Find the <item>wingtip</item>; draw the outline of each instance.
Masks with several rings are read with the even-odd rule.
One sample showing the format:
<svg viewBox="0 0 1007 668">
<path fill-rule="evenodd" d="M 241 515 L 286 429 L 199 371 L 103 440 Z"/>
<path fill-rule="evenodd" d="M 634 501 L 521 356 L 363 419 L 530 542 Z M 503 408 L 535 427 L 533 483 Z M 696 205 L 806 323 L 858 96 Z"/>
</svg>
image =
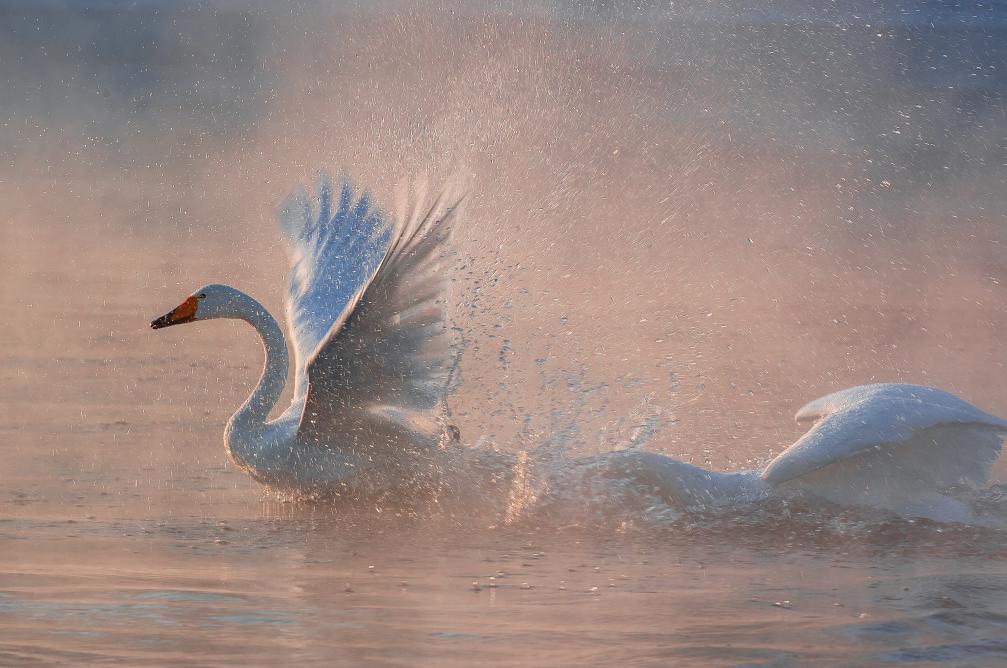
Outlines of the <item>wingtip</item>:
<svg viewBox="0 0 1007 668">
<path fill-rule="evenodd" d="M 815 421 L 821 416 L 819 412 L 810 410 L 810 404 L 798 410 L 794 415 L 794 421 L 798 424 L 802 424 Z"/>
<path fill-rule="evenodd" d="M 833 408 L 823 401 L 824 397 L 805 403 L 794 415 L 794 421 L 798 424 L 817 421 L 826 415 L 832 412 Z"/>
</svg>

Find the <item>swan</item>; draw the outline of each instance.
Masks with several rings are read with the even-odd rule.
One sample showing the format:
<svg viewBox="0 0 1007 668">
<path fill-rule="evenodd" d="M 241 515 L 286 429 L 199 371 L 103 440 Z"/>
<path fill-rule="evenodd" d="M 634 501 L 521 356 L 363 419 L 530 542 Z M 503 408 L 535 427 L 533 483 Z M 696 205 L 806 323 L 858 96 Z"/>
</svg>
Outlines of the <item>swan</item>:
<svg viewBox="0 0 1007 668">
<path fill-rule="evenodd" d="M 286 305 L 294 352 L 295 386 L 290 406 L 274 420 L 268 420 L 286 384 L 289 363 L 286 338 L 278 322 L 258 301 L 236 288 L 215 283 L 198 288 L 174 309 L 150 323 L 156 329 L 223 317 L 247 321 L 259 333 L 265 353 L 264 369 L 255 388 L 226 424 L 223 441 L 229 458 L 261 484 L 297 495 L 350 494 L 440 488 L 445 467 L 476 475 L 483 467 L 496 476 L 507 470 L 514 484 L 521 483 L 514 464 L 521 458 L 497 451 L 468 449 L 446 467 L 445 451 L 458 452 L 458 429 L 445 423 L 443 402 L 457 355 L 447 329 L 442 304 L 447 279 L 442 262 L 460 201 L 442 193 L 428 207 L 421 192 L 411 213 L 390 220 L 344 178 L 337 189 L 323 176 L 314 200 L 302 189 L 289 196 L 279 208 L 279 222 L 293 261 Z M 950 521 L 974 521 L 968 506 L 946 493 L 949 487 L 984 485 L 1001 450 L 1007 422 L 941 389 L 909 384 L 872 384 L 841 390 L 806 404 L 796 415 L 797 422 L 812 422 L 811 430 L 760 470 L 713 472 L 664 455 L 632 448 L 574 460 L 569 471 L 552 481 L 557 485 L 576 483 L 568 474 L 615 480 L 655 494 L 674 507 L 702 507 L 753 501 L 774 493 L 801 489 L 841 505 L 867 505 L 886 508 L 904 516 Z"/>
<path fill-rule="evenodd" d="M 803 406 L 795 416 L 798 423 L 812 423 L 810 430 L 760 470 L 713 472 L 660 454 L 629 449 L 600 456 L 595 461 L 583 462 L 593 474 L 609 479 L 632 480 L 677 507 L 712 506 L 748 502 L 776 493 L 801 489 L 839 505 L 863 505 L 887 509 L 905 517 L 921 517 L 941 521 L 972 522 L 976 519 L 967 505 L 946 493 L 949 487 L 964 486 L 975 488 L 988 483 L 992 466 L 1001 452 L 1007 422 L 941 389 L 919 385 L 884 383 L 853 387 L 824 396 Z"/>
<path fill-rule="evenodd" d="M 302 189 L 293 193 L 280 205 L 277 216 L 293 262 L 286 299 L 294 356 L 294 393 L 289 407 L 273 420 L 268 420 L 285 387 L 289 366 L 286 336 L 275 318 L 254 298 L 230 285 L 208 284 L 193 292 L 180 305 L 150 323 L 153 330 L 218 318 L 242 319 L 257 331 L 265 352 L 264 369 L 255 388 L 226 424 L 223 443 L 230 459 L 254 479 L 274 489 L 304 495 L 323 493 L 358 494 L 433 483 L 435 452 L 451 439 L 440 413 L 455 355 L 442 307 L 447 278 L 442 262 L 461 198 L 444 191 L 427 207 L 421 188 L 411 213 L 390 218 L 373 206 L 368 192 L 358 196 L 350 181 L 342 179 L 337 190 L 324 174 L 313 199 Z"/>
</svg>

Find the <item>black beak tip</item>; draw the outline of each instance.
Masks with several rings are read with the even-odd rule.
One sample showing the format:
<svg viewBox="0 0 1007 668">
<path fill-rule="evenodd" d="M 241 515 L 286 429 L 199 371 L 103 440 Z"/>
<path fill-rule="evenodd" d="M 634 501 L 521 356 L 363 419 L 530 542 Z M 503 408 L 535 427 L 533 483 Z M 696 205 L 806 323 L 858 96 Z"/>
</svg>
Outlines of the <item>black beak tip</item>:
<svg viewBox="0 0 1007 668">
<path fill-rule="evenodd" d="M 154 320 L 150 323 L 150 327 L 155 330 L 169 326 L 171 324 L 169 320 L 167 315 L 158 318 Z"/>
</svg>

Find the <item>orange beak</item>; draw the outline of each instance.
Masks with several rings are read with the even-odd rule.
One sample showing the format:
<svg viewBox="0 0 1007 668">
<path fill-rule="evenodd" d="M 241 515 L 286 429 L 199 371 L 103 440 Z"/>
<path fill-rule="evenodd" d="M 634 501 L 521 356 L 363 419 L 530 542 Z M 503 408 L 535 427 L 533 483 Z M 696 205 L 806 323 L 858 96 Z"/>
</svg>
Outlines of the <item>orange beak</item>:
<svg viewBox="0 0 1007 668">
<path fill-rule="evenodd" d="M 189 297 L 181 304 L 170 312 L 158 318 L 151 322 L 151 328 L 157 329 L 190 322 L 194 321 L 197 310 L 198 300 L 194 297 Z"/>
</svg>

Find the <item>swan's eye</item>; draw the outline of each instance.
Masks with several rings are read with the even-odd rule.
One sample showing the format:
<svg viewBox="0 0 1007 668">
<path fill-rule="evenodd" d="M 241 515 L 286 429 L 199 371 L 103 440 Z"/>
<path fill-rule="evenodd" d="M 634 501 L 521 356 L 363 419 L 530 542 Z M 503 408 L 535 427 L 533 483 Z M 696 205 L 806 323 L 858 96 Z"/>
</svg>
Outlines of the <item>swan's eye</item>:
<svg viewBox="0 0 1007 668">
<path fill-rule="evenodd" d="M 205 294 L 207 293 L 202 293 L 198 295 L 199 300 L 200 299 L 205 299 L 207 295 Z"/>
</svg>

